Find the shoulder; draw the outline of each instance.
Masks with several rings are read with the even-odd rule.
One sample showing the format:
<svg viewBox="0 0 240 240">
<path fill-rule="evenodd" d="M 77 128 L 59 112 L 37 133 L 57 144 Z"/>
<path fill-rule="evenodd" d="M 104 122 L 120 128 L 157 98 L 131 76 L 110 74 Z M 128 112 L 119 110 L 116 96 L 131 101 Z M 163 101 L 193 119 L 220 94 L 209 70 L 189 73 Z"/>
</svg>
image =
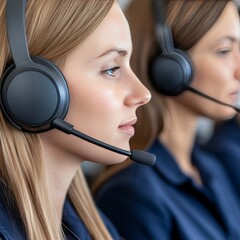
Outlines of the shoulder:
<svg viewBox="0 0 240 240">
<path fill-rule="evenodd" d="M 133 163 L 120 171 L 116 173 L 106 180 L 98 189 L 94 195 L 95 200 L 100 209 L 102 209 L 107 216 L 111 216 L 110 218 L 112 221 L 112 215 L 119 216 L 122 214 L 124 215 L 127 210 L 128 213 L 128 217 L 137 215 L 144 218 L 147 214 L 152 212 L 156 213 L 157 212 L 161 215 L 169 215 L 168 210 L 166 198 L 166 194 L 164 194 L 164 189 L 168 187 L 153 167 L 149 167 L 138 164 Z M 145 212 L 147 206 L 149 207 L 147 212 Z"/>
<path fill-rule="evenodd" d="M 159 180 L 153 180 L 155 170 L 151 167 L 143 166 L 139 164 L 132 164 L 109 178 L 104 182 L 95 195 L 95 200 L 98 206 L 111 220 L 118 230 L 121 235 L 127 239 L 156 239 L 156 236 L 163 236 L 170 228 L 170 224 L 172 216 L 171 212 L 165 199 L 165 195 L 163 188 L 156 182 Z M 160 224 L 152 224 L 157 222 Z"/>
<path fill-rule="evenodd" d="M 218 156 L 216 155 L 212 152 L 207 150 L 206 148 L 196 144 L 193 153 L 194 157 L 198 159 L 198 166 L 199 166 L 207 171 L 211 175 L 219 176 L 220 177 L 225 174 L 225 171 Z"/>
<path fill-rule="evenodd" d="M 0 186 L 0 193 L 1 191 L 0 198 L 0 239 L 7 240 L 13 240 L 17 239 L 19 240 L 26 239 L 26 237 L 22 221 L 19 213 L 16 208 L 14 204 L 14 202 L 11 198 L 11 201 L 7 197 L 5 193 L 6 192 L 4 187 L 1 183 Z M 11 206 L 9 203 L 11 202 Z"/>
<path fill-rule="evenodd" d="M 91 239 L 90 234 L 88 231 L 88 230 L 82 220 L 78 215 L 74 207 L 69 199 L 66 199 L 64 206 L 63 218 L 62 220 L 63 224 L 63 228 L 67 226 L 68 228 L 66 229 L 71 229 L 76 235 L 82 239 Z M 99 210 L 99 213 L 102 220 L 110 233 L 114 240 L 120 240 L 121 238 L 119 236 L 117 231 L 114 226 L 106 216 Z M 66 236 L 68 234 L 67 230 L 66 232 Z"/>
<path fill-rule="evenodd" d="M 159 177 L 154 174 L 155 170 L 154 167 L 150 167 L 141 165 L 140 164 L 132 163 L 131 165 L 127 166 L 123 169 L 122 169 L 110 176 L 105 179 L 104 180 L 95 192 L 95 196 L 99 196 L 104 195 L 108 192 L 110 194 L 114 192 L 121 192 L 121 194 L 128 194 L 124 197 L 130 196 L 132 194 L 130 193 L 137 194 L 143 194 L 148 191 L 150 189 L 155 187 L 156 179 L 157 178 Z"/>
<path fill-rule="evenodd" d="M 214 133 L 207 143 L 203 147 L 208 151 L 213 153 L 217 155 L 221 158 L 224 158 L 225 156 L 230 157 L 235 156 L 235 155 L 240 153 L 240 147 L 239 149 L 240 139 L 240 125 L 235 118 L 233 118 L 223 123 L 218 127 L 216 129 Z"/>
</svg>

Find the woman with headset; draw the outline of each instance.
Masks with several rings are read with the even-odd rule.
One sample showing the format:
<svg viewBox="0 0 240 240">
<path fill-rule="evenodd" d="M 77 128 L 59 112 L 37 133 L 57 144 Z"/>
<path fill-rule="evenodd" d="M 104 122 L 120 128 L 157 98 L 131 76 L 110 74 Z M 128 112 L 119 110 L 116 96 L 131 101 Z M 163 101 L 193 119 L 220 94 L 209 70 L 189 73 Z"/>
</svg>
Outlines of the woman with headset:
<svg viewBox="0 0 240 240">
<path fill-rule="evenodd" d="M 236 113 L 234 106 L 239 90 L 240 68 L 240 53 L 239 49 L 240 33 L 240 27 L 237 2 L 224 0 L 177 1 L 143 0 L 140 5 L 139 0 L 132 0 L 126 13 L 131 28 L 134 48 L 133 52 L 132 65 L 139 78 L 152 90 L 152 101 L 138 112 L 138 122 L 135 135 L 132 142 L 133 146 L 145 148 L 157 156 L 156 164 L 151 168 L 147 168 L 134 164 L 126 164 L 110 168 L 94 188 L 96 201 L 99 206 L 117 227 L 121 235 L 127 239 L 140 240 L 150 239 L 155 240 L 179 239 L 184 240 L 213 240 L 240 239 L 240 202 L 228 176 L 218 159 L 202 150 L 195 140 L 199 118 L 205 117 L 215 120 L 223 120 L 233 117 Z"/>
<path fill-rule="evenodd" d="M 20 240 L 103 239 L 120 239 L 115 227 L 94 205 L 80 165 L 85 160 L 106 164 L 111 164 L 123 162 L 126 157 L 64 133 L 76 133 L 71 124 L 86 134 L 120 148 L 129 150 L 129 141 L 135 132 L 133 126 L 137 120 L 136 109 L 150 100 L 150 92 L 145 88 L 132 71 L 129 64 L 132 46 L 128 23 L 117 2 L 113 0 L 106 1 L 90 0 L 51 0 L 0 0 L 0 41 L 1 45 L 0 56 L 1 89 L 0 136 L 0 240 Z"/>
</svg>

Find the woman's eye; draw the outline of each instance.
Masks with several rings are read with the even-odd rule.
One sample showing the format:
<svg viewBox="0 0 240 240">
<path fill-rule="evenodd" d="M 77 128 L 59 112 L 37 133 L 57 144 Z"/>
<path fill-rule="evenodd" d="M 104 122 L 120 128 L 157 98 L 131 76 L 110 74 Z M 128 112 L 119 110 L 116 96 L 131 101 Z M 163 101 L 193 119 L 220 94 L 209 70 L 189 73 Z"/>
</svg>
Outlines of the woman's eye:
<svg viewBox="0 0 240 240">
<path fill-rule="evenodd" d="M 223 56 L 228 54 L 232 51 L 229 49 L 223 49 L 225 50 L 221 50 L 217 52 L 219 54 L 217 55 Z"/>
<path fill-rule="evenodd" d="M 103 71 L 104 73 L 111 77 L 116 77 L 115 74 L 115 72 L 119 69 L 121 68 L 118 66 L 111 68 Z"/>
</svg>

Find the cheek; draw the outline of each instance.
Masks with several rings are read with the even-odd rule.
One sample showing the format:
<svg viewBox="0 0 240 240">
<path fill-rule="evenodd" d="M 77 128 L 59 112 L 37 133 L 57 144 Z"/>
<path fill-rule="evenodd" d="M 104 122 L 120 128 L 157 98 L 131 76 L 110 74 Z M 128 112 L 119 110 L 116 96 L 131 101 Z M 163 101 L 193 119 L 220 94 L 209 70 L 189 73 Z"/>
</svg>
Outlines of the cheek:
<svg viewBox="0 0 240 240">
<path fill-rule="evenodd" d="M 120 96 L 116 95 L 113 90 L 105 88 L 101 86 L 95 86 L 93 90 L 92 85 L 85 84 L 81 84 L 77 86 L 75 85 L 69 86 L 70 92 L 70 104 L 68 113 L 66 117 L 66 120 L 73 124 L 77 128 L 88 133 L 99 132 L 99 128 L 102 128 L 107 126 L 110 128 L 116 124 L 118 124 L 117 115 L 121 110 L 120 108 L 121 106 Z"/>
<path fill-rule="evenodd" d="M 223 94 L 228 90 L 227 85 L 228 87 L 230 76 L 229 78 L 228 72 L 230 71 L 224 71 L 224 69 L 223 68 L 207 62 L 204 64 L 200 64 L 198 68 L 195 72 L 192 84 L 192 86 L 205 93 L 208 94 L 213 97 L 219 97 Z"/>
</svg>

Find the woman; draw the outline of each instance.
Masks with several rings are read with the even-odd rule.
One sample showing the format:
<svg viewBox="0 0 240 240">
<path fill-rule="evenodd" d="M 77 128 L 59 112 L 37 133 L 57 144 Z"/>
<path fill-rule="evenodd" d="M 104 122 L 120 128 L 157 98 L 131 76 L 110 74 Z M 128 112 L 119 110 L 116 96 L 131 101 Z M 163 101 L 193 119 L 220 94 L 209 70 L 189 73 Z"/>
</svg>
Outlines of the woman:
<svg viewBox="0 0 240 240">
<path fill-rule="evenodd" d="M 230 118 L 236 114 L 234 106 L 239 90 L 240 68 L 240 57 L 239 50 L 240 30 L 239 17 L 236 2 L 232 1 L 204 1 L 165 1 L 165 7 L 152 8 L 152 0 L 143 0 L 140 5 L 137 0 L 133 0 L 126 12 L 132 32 L 133 42 L 133 68 L 141 80 L 149 86 L 153 84 L 152 90 L 153 98 L 149 105 L 139 112 L 139 123 L 132 143 L 134 147 L 144 147 L 157 156 L 157 161 L 153 168 L 146 168 L 133 164 L 127 167 L 122 166 L 122 171 L 115 167 L 108 172 L 108 177 L 102 185 L 95 189 L 97 204 L 116 225 L 121 235 L 127 239 L 162 239 L 178 239 L 189 240 L 212 239 L 224 240 L 229 239 L 240 239 L 239 223 L 240 219 L 240 206 L 239 201 L 227 175 L 218 160 L 204 152 L 195 141 L 196 132 L 199 118 L 205 117 L 215 120 L 222 120 Z M 188 78 L 179 88 L 174 88 L 172 77 L 176 80 L 180 79 L 182 75 L 175 73 L 180 69 L 169 66 L 172 60 L 176 62 L 181 61 L 170 57 L 168 63 L 163 62 L 162 56 L 167 52 L 176 53 L 189 60 L 183 67 Z M 164 68 L 158 73 L 163 64 L 169 70 L 167 75 Z M 158 22 L 163 20 L 164 15 L 165 24 Z M 171 31 L 173 39 L 173 45 L 171 42 Z M 162 1 L 154 1 L 156 5 Z M 162 42 L 165 36 L 165 46 Z"/>
<path fill-rule="evenodd" d="M 120 148 L 129 149 L 129 140 L 134 133 L 133 125 L 136 121 L 136 109 L 150 100 L 151 95 L 134 74 L 129 65 L 132 48 L 128 23 L 116 1 L 112 0 L 107 1 L 89 0 L 51 0 L 28 0 L 25 8 L 26 1 L 12 1 L 0 0 L 0 20 L 1 24 L 0 37 L 1 48 L 0 57 L 1 90 L 0 137 L 1 144 L 0 159 L 0 239 L 58 240 L 63 239 L 120 239 L 116 230 L 107 218 L 97 210 L 93 202 L 79 164 L 86 160 L 106 164 L 111 164 L 123 162 L 126 157 L 101 148 L 95 145 L 52 128 L 56 127 L 61 129 L 61 125 L 63 118 L 67 121 L 86 134 Z M 39 123 L 38 114 L 32 105 L 38 106 L 40 111 L 51 112 L 52 104 L 59 95 L 63 95 L 67 101 L 67 92 L 68 88 L 70 97 L 69 106 L 61 106 L 64 110 L 59 121 L 58 116 L 45 126 L 40 124 L 39 129 L 35 126 Z M 45 95 L 40 99 L 44 102 L 53 85 L 65 77 L 66 81 L 57 92 L 44 107 L 36 100 L 35 95 Z M 47 71 L 43 72 L 47 67 L 59 76 L 51 86 L 51 75 L 46 81 Z M 25 22 L 26 14 L 26 33 L 30 59 L 24 42 L 22 20 Z M 29 80 L 23 76 L 34 73 L 35 78 Z M 17 87 L 26 81 L 28 85 L 24 87 Z M 30 118 L 37 123 L 28 122 L 26 118 Z M 46 84 L 42 91 L 37 87 Z M 6 68 L 14 62 L 14 63 L 6 73 Z M 28 107 L 32 107 L 30 113 L 26 113 Z M 69 123 L 62 128 L 72 127 Z M 6 21 L 9 27 L 7 36 Z M 31 67 L 22 70 L 27 64 Z M 28 87 L 35 91 L 29 93 Z M 17 73 L 13 73 L 17 69 L 21 70 Z M 19 104 L 23 109 L 18 109 Z M 40 81 L 37 75 L 41 75 Z M 33 97 L 33 103 L 29 103 Z M 11 46 L 11 55 L 9 50 Z"/>
</svg>

